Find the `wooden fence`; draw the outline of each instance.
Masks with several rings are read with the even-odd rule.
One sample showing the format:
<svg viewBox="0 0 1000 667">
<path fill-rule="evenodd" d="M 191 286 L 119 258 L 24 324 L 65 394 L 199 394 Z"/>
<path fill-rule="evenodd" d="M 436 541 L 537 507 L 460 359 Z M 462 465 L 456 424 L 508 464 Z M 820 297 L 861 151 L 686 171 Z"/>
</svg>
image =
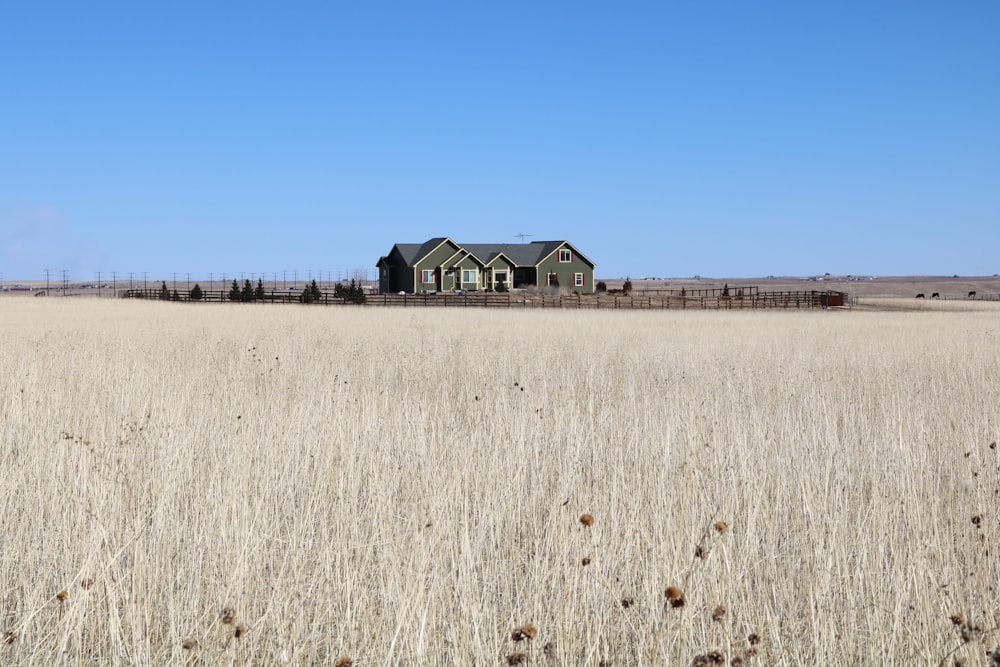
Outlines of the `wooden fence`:
<svg viewBox="0 0 1000 667">
<path fill-rule="evenodd" d="M 369 306 L 398 307 L 554 308 L 575 309 L 682 310 L 687 309 L 736 310 L 821 308 L 850 305 L 847 295 L 841 292 L 823 291 L 755 292 L 750 296 L 688 295 L 634 292 L 628 295 L 600 293 L 592 294 L 552 295 L 517 292 L 500 293 L 472 292 L 465 294 L 438 293 L 434 294 L 369 294 L 364 297 L 363 304 Z M 289 291 L 265 291 L 261 297 L 249 299 L 251 303 L 301 303 L 301 293 Z M 242 303 L 230 299 L 228 290 L 204 290 L 200 301 L 219 303 Z M 160 289 L 124 290 L 119 294 L 124 298 L 164 299 Z M 326 305 L 353 305 L 359 302 L 355 299 L 335 296 L 331 293 L 323 292 L 315 303 Z M 172 293 L 164 300 L 179 301 L 192 301 L 187 293 L 178 292 L 175 300 Z"/>
</svg>

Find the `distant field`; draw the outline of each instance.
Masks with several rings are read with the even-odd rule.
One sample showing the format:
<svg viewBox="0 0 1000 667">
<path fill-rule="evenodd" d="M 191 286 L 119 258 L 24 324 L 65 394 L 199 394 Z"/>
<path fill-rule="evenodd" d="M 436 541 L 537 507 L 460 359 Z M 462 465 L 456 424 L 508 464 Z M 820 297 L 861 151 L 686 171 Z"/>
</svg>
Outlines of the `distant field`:
<svg viewBox="0 0 1000 667">
<path fill-rule="evenodd" d="M 1000 299 L 1000 276 L 961 277 L 925 276 L 879 276 L 872 280 L 842 276 L 831 276 L 815 281 L 797 277 L 751 278 L 698 278 L 632 279 L 634 289 L 639 290 L 688 289 L 686 290 L 721 288 L 725 285 L 732 287 L 757 286 L 763 291 L 837 290 L 858 297 L 891 297 L 912 298 L 923 292 L 928 299 L 936 292 L 943 299 L 965 299 L 970 291 L 976 291 L 978 297 L 989 296 Z M 79 282 L 72 283 L 65 293 L 75 297 L 112 297 L 115 291 L 109 287 L 113 284 L 108 280 L 109 289 L 83 288 Z M 5 292 L 1 296 L 30 296 L 45 287 L 45 281 L 22 281 L 24 285 L 31 286 L 36 292 Z M 191 286 L 198 282 L 203 289 L 221 290 L 229 288 L 230 283 L 191 280 Z M 291 286 L 292 281 L 264 281 L 266 290 L 285 290 Z M 624 279 L 603 279 L 610 289 L 621 288 Z M 50 290 L 53 296 L 60 296 L 65 292 L 52 281 Z M 187 289 L 187 280 L 177 280 L 176 289 L 183 291 Z M 116 284 L 119 289 L 128 289 L 128 280 L 119 280 Z M 151 289 L 161 284 L 159 280 L 151 280 L 146 283 Z M 297 287 L 298 292 L 305 287 L 305 281 L 298 281 Z M 167 280 L 168 289 L 174 289 L 174 281 Z M 332 285 L 323 282 L 320 287 L 332 289 Z M 138 288 L 142 287 L 142 280 L 132 283 Z M 376 283 L 370 283 L 368 287 L 376 287 Z"/>
<path fill-rule="evenodd" d="M 341 657 L 359 665 L 690 665 L 700 658 L 755 665 L 843 664 L 982 664 L 985 651 L 1000 647 L 996 604 L 1000 567 L 1000 423 L 1000 303 L 926 302 L 920 311 L 606 312 L 212 306 L 113 300 L 0 298 L 0 453 L 6 469 L 0 480 L 0 588 L 0 664 L 336 664 Z"/>
<path fill-rule="evenodd" d="M 1000 277 L 995 276 L 981 277 L 901 276 L 883 276 L 872 279 L 862 278 L 852 279 L 842 276 L 834 276 L 815 281 L 802 278 L 779 277 L 771 278 L 722 278 L 643 280 L 632 279 L 635 289 L 701 289 L 721 287 L 725 285 L 736 288 L 749 285 L 757 286 L 763 291 L 831 290 L 846 292 L 855 297 L 893 297 L 912 298 L 921 292 L 929 299 L 933 293 L 938 293 L 942 299 L 966 299 L 970 291 L 976 291 L 978 296 L 992 295 L 1000 300 Z M 609 287 L 620 287 L 621 281 L 606 281 Z"/>
</svg>

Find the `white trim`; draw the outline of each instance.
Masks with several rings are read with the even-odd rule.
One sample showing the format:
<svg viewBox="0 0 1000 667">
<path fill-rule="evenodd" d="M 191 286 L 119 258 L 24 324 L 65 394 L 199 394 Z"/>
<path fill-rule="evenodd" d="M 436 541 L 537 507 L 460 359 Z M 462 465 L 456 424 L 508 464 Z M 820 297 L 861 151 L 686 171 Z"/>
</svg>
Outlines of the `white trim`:
<svg viewBox="0 0 1000 667">
<path fill-rule="evenodd" d="M 573 251 L 569 248 L 560 248 L 557 250 L 558 256 L 558 263 L 572 263 L 573 259 Z M 564 252 L 567 258 L 564 260 Z"/>
</svg>

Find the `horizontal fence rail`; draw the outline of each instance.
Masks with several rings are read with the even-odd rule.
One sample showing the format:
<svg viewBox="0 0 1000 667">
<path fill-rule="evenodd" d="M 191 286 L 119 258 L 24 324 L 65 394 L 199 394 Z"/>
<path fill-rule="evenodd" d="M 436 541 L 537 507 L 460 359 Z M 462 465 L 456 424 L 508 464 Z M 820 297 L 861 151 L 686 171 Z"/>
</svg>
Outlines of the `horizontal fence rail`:
<svg viewBox="0 0 1000 667">
<path fill-rule="evenodd" d="M 827 291 L 752 292 L 739 296 L 716 294 L 645 293 L 615 294 L 608 293 L 556 295 L 523 292 L 450 294 L 446 293 L 424 294 L 366 294 L 363 298 L 336 296 L 329 292 L 322 292 L 313 303 L 325 305 L 358 305 L 393 307 L 559 308 L 571 309 L 682 310 L 686 309 L 733 310 L 822 308 L 852 305 L 847 295 L 839 292 Z M 302 303 L 302 292 L 267 290 L 262 294 L 245 299 L 241 298 L 231 299 L 229 290 L 203 290 L 200 302 L 217 303 Z M 164 292 L 160 289 L 132 290 L 120 291 L 121 298 L 193 302 L 188 292 Z"/>
</svg>

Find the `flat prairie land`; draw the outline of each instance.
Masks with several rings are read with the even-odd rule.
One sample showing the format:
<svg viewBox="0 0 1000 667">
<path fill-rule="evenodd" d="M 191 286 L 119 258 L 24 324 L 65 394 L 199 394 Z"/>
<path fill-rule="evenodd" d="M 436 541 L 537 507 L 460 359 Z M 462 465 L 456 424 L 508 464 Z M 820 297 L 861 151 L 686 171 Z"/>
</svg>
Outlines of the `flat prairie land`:
<svg viewBox="0 0 1000 667">
<path fill-rule="evenodd" d="M 637 290 L 652 289 L 698 289 L 721 288 L 725 285 L 735 289 L 748 286 L 758 287 L 762 291 L 790 291 L 831 290 L 845 292 L 854 297 L 867 298 L 891 298 L 896 297 L 912 299 L 922 292 L 928 300 L 936 292 L 942 300 L 968 299 L 969 292 L 976 292 L 977 298 L 1000 300 L 1000 276 L 869 276 L 861 277 L 839 276 L 825 276 L 815 281 L 800 277 L 732 278 L 713 278 L 633 279 L 633 287 Z M 620 288 L 622 280 L 605 281 L 609 288 Z"/>
<path fill-rule="evenodd" d="M 240 306 L 87 299 L 0 299 L 0 456 L 5 468 L 0 484 L 0 663 L 23 665 L 332 665 L 646 665 L 955 664 L 985 664 L 985 652 L 1000 647 L 1000 450 L 1000 303 L 912 311 L 523 311 Z"/>
</svg>

